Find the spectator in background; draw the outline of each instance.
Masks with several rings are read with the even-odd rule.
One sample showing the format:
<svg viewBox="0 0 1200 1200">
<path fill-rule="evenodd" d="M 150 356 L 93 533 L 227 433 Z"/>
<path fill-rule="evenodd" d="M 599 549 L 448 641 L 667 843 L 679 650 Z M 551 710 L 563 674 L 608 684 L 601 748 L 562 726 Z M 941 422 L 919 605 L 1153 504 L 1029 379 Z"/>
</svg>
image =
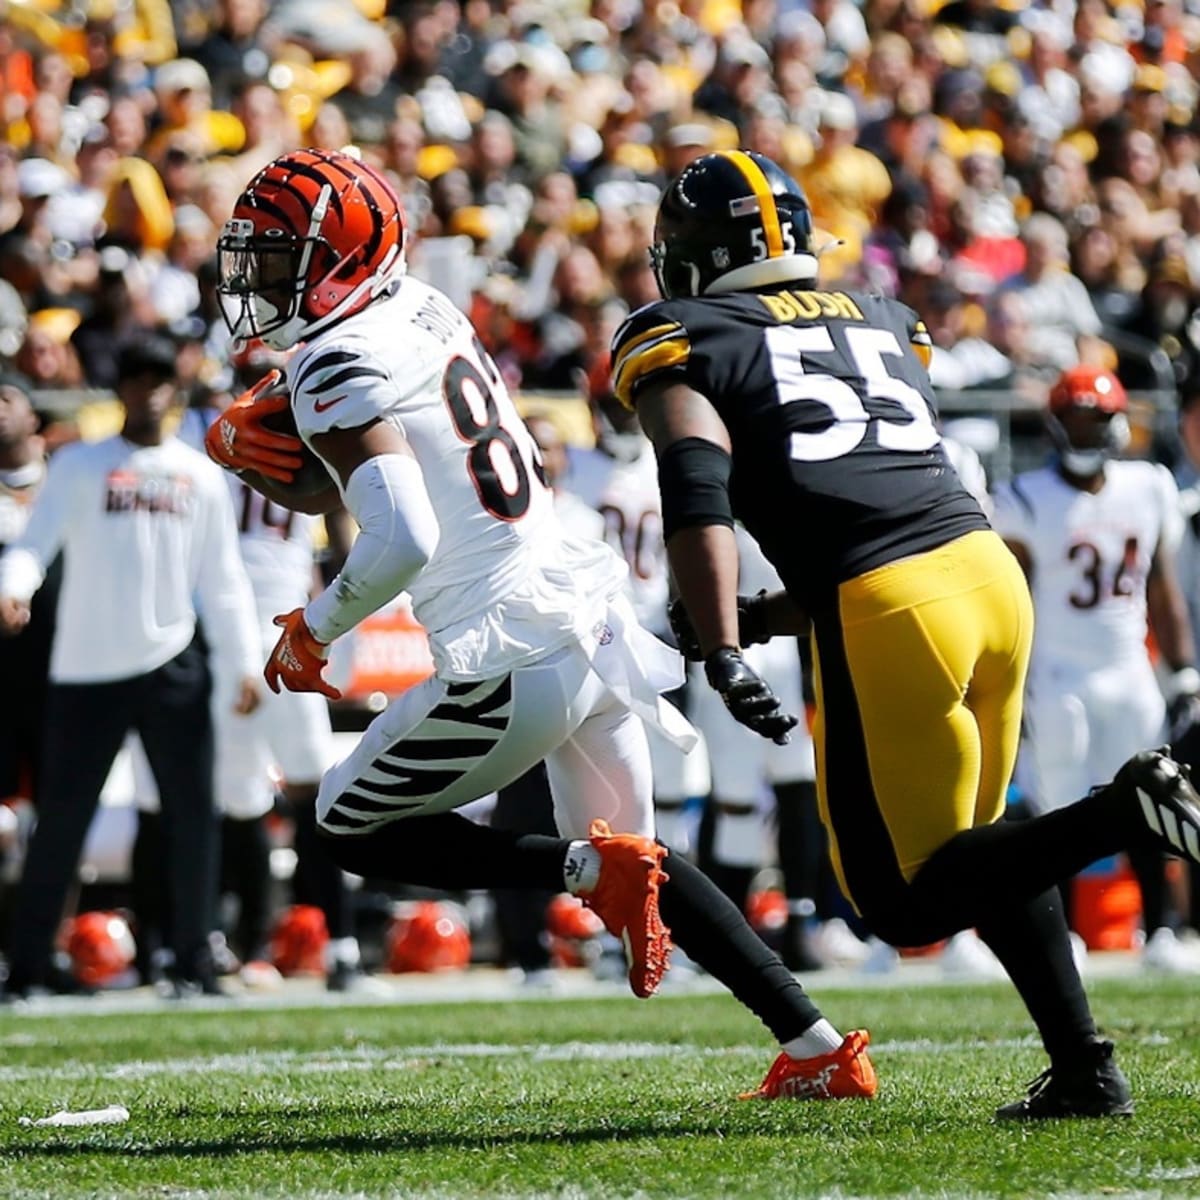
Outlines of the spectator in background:
<svg viewBox="0 0 1200 1200">
<path fill-rule="evenodd" d="M 1101 325 L 1084 284 L 1069 271 L 1069 250 L 1066 232 L 1061 223 L 1047 214 L 1033 214 L 1021 229 L 1021 241 L 1025 250 L 1025 267 L 1004 284 L 1004 290 L 1015 295 L 1028 323 L 1031 365 L 1054 370 L 1063 370 L 1079 361 L 1079 338 L 1100 335 Z"/>
<path fill-rule="evenodd" d="M 71 345 L 79 360 L 85 382 L 92 387 L 115 391 L 119 377 L 118 360 L 122 344 L 139 330 L 148 331 L 154 324 L 154 311 L 150 301 L 147 283 L 135 259 L 118 245 L 104 247 L 99 256 L 99 279 L 91 313 L 85 317 L 71 334 Z"/>
<path fill-rule="evenodd" d="M 226 483 L 206 459 L 163 432 L 175 395 L 175 348 L 162 338 L 141 338 L 126 346 L 120 359 L 118 392 L 126 411 L 121 435 L 96 443 L 77 443 L 56 454 L 25 531 L 0 559 L 0 629 L 12 636 L 30 622 L 30 604 L 61 546 L 64 570 L 43 735 L 40 819 L 32 837 L 15 903 L 6 995 L 17 998 L 49 983 L 53 942 L 100 790 L 128 730 L 138 730 L 162 795 L 175 954 L 174 981 L 180 992 L 216 990 L 206 946 L 213 913 L 217 829 L 213 804 L 209 672 L 194 638 L 197 604 L 209 628 L 222 631 L 215 644 L 241 713 L 251 713 L 259 702 L 258 649 L 249 584 L 237 555 L 236 528 Z"/>
<path fill-rule="evenodd" d="M 250 84 L 265 79 L 271 60 L 261 41 L 260 34 L 267 11 L 265 0 L 217 0 L 215 26 L 194 50 L 193 57 L 204 69 L 211 86 L 213 103 L 219 109 L 229 109 L 238 95 L 244 92 Z"/>
</svg>

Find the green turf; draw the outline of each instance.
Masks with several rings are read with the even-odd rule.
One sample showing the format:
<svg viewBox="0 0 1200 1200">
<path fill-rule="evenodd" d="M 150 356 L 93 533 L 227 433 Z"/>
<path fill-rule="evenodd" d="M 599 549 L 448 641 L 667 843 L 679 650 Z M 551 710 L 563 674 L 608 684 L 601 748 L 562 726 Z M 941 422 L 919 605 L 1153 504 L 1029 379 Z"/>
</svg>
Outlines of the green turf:
<svg viewBox="0 0 1200 1200">
<path fill-rule="evenodd" d="M 1019 1004 L 1006 986 L 821 993 L 828 1013 L 845 1028 L 864 1023 L 872 1029 L 882 1092 L 876 1103 L 738 1103 L 734 1093 L 756 1083 L 773 1056 L 765 1032 L 737 1004 L 720 996 L 407 1007 L 49 1017 L 0 1014 L 0 1197 L 346 1196 L 521 1197 L 1081 1196 L 1200 1196 L 1200 1032 L 1194 983 L 1110 982 L 1094 988 L 1095 1008 L 1135 1086 L 1139 1110 L 1132 1120 L 1025 1127 L 992 1123 L 992 1109 L 1016 1096 L 1044 1063 Z M 113 1104 L 129 1107 L 129 1124 L 105 1129 L 19 1128 L 17 1116 Z"/>
</svg>

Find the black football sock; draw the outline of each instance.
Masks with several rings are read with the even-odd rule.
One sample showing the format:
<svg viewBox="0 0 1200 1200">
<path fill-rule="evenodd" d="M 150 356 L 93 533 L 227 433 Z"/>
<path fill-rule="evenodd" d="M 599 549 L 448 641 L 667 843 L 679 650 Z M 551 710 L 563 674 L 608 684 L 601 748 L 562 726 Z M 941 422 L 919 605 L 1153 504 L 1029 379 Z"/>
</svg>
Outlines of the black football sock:
<svg viewBox="0 0 1200 1200">
<path fill-rule="evenodd" d="M 821 1012 L 776 955 L 757 937 L 740 911 L 705 874 L 679 854 L 669 853 L 663 865 L 670 879 L 661 887 L 660 911 L 675 943 L 762 1020 L 781 1044 L 800 1035 L 822 1017 Z"/>
<path fill-rule="evenodd" d="M 294 820 L 294 849 L 297 857 L 294 879 L 295 901 L 299 903 L 315 905 L 323 911 L 331 940 L 355 936 L 354 917 L 350 893 L 346 885 L 342 869 L 332 858 L 327 844 L 318 834 L 315 809 L 316 790 L 310 795 L 289 795 L 288 808 Z"/>
<path fill-rule="evenodd" d="M 456 812 L 396 820 L 362 836 L 332 835 L 322 832 L 322 843 L 332 858 L 347 872 L 384 880 L 450 891 L 510 887 L 536 887 L 556 892 L 564 890 L 563 865 L 570 840 L 494 828 L 474 823 Z"/>
<path fill-rule="evenodd" d="M 1141 893 L 1143 926 L 1147 939 L 1158 929 L 1166 925 L 1167 895 L 1165 861 L 1162 852 L 1156 849 L 1139 848 L 1128 851 L 1129 863 L 1137 879 Z"/>
<path fill-rule="evenodd" d="M 786 897 L 790 901 L 815 901 L 821 888 L 821 864 L 825 851 L 825 834 L 818 815 L 816 785 L 813 781 L 796 781 L 774 785 L 777 809 L 779 864 L 784 877 Z"/>
<path fill-rule="evenodd" d="M 222 823 L 222 865 L 223 889 L 237 896 L 239 905 L 237 922 L 232 939 L 237 953 L 243 962 L 265 957 L 270 916 L 270 849 L 264 817 L 257 817 L 246 820 L 226 816 Z"/>
<path fill-rule="evenodd" d="M 1051 888 L 1038 897 L 997 912 L 977 926 L 977 933 L 1006 969 L 1037 1026 L 1052 1062 L 1061 1065 L 1085 1055 L 1096 1035 L 1096 1029 L 1072 954 L 1067 927 L 1057 888 Z"/>
<path fill-rule="evenodd" d="M 960 832 L 952 837 L 931 856 L 906 889 L 903 914 L 886 910 L 872 915 L 873 924 L 893 927 L 897 919 L 906 926 L 899 937 L 880 934 L 896 944 L 922 944 L 938 940 L 964 928 L 976 927 L 993 914 L 1038 895 L 1092 863 L 1122 849 L 1123 836 L 1120 810 L 1114 814 L 1110 800 L 1099 792 L 1068 807 L 1027 820 L 1006 820 Z"/>
</svg>

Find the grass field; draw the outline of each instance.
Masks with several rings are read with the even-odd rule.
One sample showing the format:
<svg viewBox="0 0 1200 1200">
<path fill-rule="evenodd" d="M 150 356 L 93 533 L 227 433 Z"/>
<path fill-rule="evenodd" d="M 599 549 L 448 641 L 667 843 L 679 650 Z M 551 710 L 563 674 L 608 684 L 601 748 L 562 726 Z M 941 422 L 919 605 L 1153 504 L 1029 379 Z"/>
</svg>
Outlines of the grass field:
<svg viewBox="0 0 1200 1200">
<path fill-rule="evenodd" d="M 1200 1019 L 1194 982 L 1134 980 L 1097 983 L 1095 1008 L 1135 1086 L 1139 1109 L 1133 1120 L 1020 1126 L 994 1124 L 992 1109 L 1017 1095 L 1044 1064 L 1019 1003 L 1006 985 L 820 991 L 827 1012 L 845 1028 L 864 1023 L 872 1030 L 882 1092 L 875 1103 L 740 1103 L 734 1094 L 756 1084 L 772 1058 L 771 1041 L 754 1019 L 726 996 L 663 996 L 646 1003 L 622 999 L 197 1012 L 185 1009 L 79 1016 L 0 1015 L 0 1198 L 346 1196 L 446 1197 L 1167 1196 L 1200 1195 Z M 126 1125 L 79 1129 L 21 1128 L 18 1116 L 124 1104 L 132 1116 Z"/>
</svg>

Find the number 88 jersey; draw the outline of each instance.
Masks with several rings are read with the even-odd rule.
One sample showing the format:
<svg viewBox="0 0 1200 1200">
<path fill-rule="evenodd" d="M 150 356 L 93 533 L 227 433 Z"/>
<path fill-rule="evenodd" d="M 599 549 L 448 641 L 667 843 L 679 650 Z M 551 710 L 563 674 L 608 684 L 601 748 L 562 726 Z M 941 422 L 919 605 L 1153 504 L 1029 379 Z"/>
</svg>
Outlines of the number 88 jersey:
<svg viewBox="0 0 1200 1200">
<path fill-rule="evenodd" d="M 880 565 L 936 546 L 988 524 L 978 505 L 963 488 L 943 452 L 935 422 L 934 399 L 919 351 L 928 356 L 929 337 L 913 310 L 880 296 L 791 288 L 669 299 L 632 313 L 613 339 L 613 389 L 623 404 L 636 405 L 639 391 L 653 382 L 681 381 L 706 397 L 722 417 L 732 441 L 732 506 L 781 576 L 793 597 L 810 608 L 829 603 L 836 585 Z"/>
<path fill-rule="evenodd" d="M 537 450 L 496 369 L 465 317 L 441 292 L 406 276 L 392 293 L 305 344 L 288 364 L 287 381 L 299 434 L 310 446 L 313 436 L 336 428 L 353 429 L 381 420 L 392 423 L 406 439 L 419 463 L 439 526 L 437 549 L 410 589 L 417 618 L 427 629 L 440 675 L 449 678 L 470 678 L 511 668 L 566 641 L 581 618 L 580 588 L 604 598 L 619 591 L 625 572 L 623 564 L 600 542 L 565 549 Z"/>
</svg>

